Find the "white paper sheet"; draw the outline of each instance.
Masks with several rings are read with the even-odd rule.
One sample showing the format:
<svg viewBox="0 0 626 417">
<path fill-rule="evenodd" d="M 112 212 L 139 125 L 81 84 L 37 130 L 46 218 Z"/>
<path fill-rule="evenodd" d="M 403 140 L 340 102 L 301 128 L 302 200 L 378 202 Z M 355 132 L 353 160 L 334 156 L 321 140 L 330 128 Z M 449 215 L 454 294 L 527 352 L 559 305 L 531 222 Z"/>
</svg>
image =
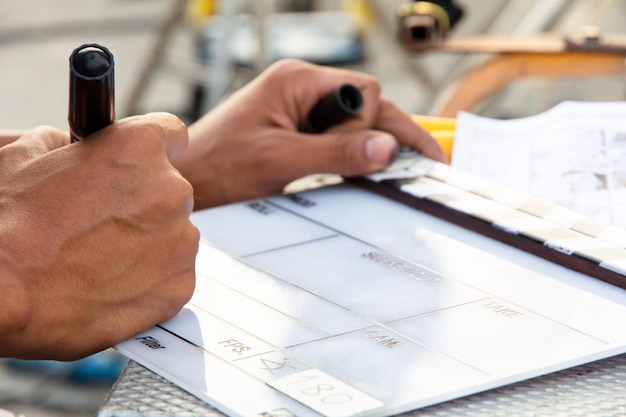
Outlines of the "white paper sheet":
<svg viewBox="0 0 626 417">
<path fill-rule="evenodd" d="M 513 120 L 496 120 L 461 112 L 458 118 L 451 164 L 457 168 L 556 204 L 599 221 L 626 228 L 626 102 L 568 102 L 562 103 L 539 115 Z"/>
</svg>

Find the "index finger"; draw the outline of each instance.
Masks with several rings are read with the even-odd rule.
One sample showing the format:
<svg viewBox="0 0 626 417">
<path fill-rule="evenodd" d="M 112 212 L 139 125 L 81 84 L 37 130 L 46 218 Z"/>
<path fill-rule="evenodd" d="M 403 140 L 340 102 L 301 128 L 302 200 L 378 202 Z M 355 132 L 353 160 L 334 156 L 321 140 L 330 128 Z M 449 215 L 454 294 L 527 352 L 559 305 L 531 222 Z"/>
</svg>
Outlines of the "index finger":
<svg viewBox="0 0 626 417">
<path fill-rule="evenodd" d="M 342 84 L 350 84 L 356 87 L 363 97 L 364 104 L 358 116 L 346 123 L 351 123 L 351 129 L 364 129 L 370 126 L 375 118 L 380 88 L 378 81 L 370 75 L 346 69 L 316 65 L 308 62 L 290 59 L 285 59 L 275 63 L 250 84 L 263 88 L 266 94 L 276 94 L 282 92 L 281 100 L 275 101 L 281 105 L 279 111 L 275 108 L 265 111 L 271 113 L 285 113 L 290 121 L 295 124 L 308 121 L 309 113 L 319 101 L 336 91 Z"/>
<path fill-rule="evenodd" d="M 401 145 L 408 146 L 417 150 L 423 155 L 438 162 L 449 163 L 442 148 L 430 134 L 418 125 L 404 112 L 389 100 L 381 98 L 376 123 L 375 121 L 374 128 L 384 131 L 393 135 Z"/>
<path fill-rule="evenodd" d="M 156 112 L 138 116 L 134 116 L 122 119 L 107 127 L 85 138 L 82 142 L 99 141 L 101 140 L 112 139 L 123 142 L 124 146 L 129 146 L 138 145 L 142 142 L 151 142 L 156 138 L 160 139 L 167 157 L 170 162 L 174 160 L 184 152 L 188 144 L 188 134 L 186 125 L 177 117 L 169 113 L 161 112 Z"/>
<path fill-rule="evenodd" d="M 28 144 L 28 145 L 38 149 L 42 152 L 48 152 L 66 145 L 70 143 L 70 138 L 68 134 L 50 126 L 40 126 L 26 132 L 21 136 L 12 142 L 16 144 Z"/>
<path fill-rule="evenodd" d="M 188 133 L 187 126 L 179 118 L 172 114 L 163 112 L 158 112 L 154 113 L 150 113 L 143 116 L 149 120 L 153 121 L 161 128 L 167 156 L 170 162 L 176 159 L 184 152 L 188 145 Z"/>
</svg>

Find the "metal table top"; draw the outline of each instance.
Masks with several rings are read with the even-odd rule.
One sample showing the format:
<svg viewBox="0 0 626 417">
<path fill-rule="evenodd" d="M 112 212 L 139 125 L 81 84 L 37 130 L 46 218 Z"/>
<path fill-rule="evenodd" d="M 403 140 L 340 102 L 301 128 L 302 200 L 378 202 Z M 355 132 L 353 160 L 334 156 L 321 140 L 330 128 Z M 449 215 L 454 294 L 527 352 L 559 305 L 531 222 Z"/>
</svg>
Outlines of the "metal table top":
<svg viewBox="0 0 626 417">
<path fill-rule="evenodd" d="M 427 417 L 492 417 L 496 416 L 517 417 L 609 417 L 626 416 L 626 354 L 613 357 L 466 397 L 407 413 L 406 416 Z M 138 416 L 161 417 L 178 417 L 223 416 L 220 412 L 156 374 L 135 362 L 130 361 L 98 412 L 98 417 L 134 417 Z"/>
</svg>

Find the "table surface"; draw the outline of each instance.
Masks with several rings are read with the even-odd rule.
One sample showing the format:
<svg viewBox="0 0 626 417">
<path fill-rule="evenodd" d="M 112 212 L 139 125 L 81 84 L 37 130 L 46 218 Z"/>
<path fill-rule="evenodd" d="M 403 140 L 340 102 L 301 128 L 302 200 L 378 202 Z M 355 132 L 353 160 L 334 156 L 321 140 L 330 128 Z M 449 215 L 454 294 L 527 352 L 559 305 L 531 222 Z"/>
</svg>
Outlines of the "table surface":
<svg viewBox="0 0 626 417">
<path fill-rule="evenodd" d="M 406 416 L 427 417 L 491 417 L 495 416 L 520 417 L 556 417 L 560 416 L 575 417 L 579 416 L 608 417 L 626 416 L 626 354 L 613 357 L 492 390 L 407 413 Z M 130 361 L 98 412 L 98 417 L 169 416 L 173 417 L 224 416 L 220 412 L 156 374 L 135 362 Z"/>
</svg>

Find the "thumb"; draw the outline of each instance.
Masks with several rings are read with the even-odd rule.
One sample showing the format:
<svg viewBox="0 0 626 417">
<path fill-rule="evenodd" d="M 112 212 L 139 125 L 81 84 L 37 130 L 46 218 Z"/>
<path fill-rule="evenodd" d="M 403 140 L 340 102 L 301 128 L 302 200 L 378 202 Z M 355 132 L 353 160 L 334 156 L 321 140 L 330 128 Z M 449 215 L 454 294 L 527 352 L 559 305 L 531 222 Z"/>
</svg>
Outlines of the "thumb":
<svg viewBox="0 0 626 417">
<path fill-rule="evenodd" d="M 49 153 L 54 150 L 70 143 L 70 138 L 68 134 L 54 128 L 43 126 L 28 131 L 11 143 L 5 145 L 0 148 L 0 176 L 16 172 L 25 164 L 41 156 Z"/>
<path fill-rule="evenodd" d="M 385 132 L 370 130 L 372 131 L 348 132 L 332 132 L 314 135 L 308 135 L 308 140 L 301 142 L 309 148 L 303 151 L 310 156 L 305 163 L 311 165 L 307 167 L 309 173 L 326 172 L 349 176 L 362 175 L 386 168 L 396 157 L 399 150 L 398 141 L 391 135 Z"/>
<path fill-rule="evenodd" d="M 27 132 L 14 143 L 24 144 L 37 149 L 42 153 L 48 152 L 66 145 L 70 143 L 70 138 L 69 134 L 48 126 L 41 126 Z"/>
</svg>

